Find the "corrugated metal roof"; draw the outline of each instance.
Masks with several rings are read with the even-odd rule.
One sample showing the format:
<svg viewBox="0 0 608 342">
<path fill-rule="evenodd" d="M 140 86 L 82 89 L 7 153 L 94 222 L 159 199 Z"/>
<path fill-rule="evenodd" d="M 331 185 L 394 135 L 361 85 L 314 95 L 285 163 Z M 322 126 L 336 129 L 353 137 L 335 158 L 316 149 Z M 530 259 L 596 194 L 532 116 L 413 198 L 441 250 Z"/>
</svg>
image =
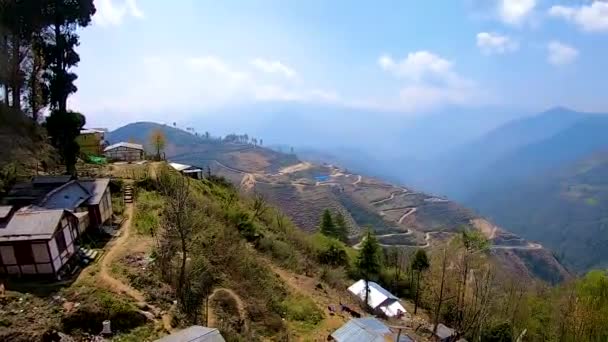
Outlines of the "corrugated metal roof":
<svg viewBox="0 0 608 342">
<path fill-rule="evenodd" d="M 0 218 L 6 218 L 10 213 L 13 207 L 14 206 L 7 205 L 4 205 L 0 206 Z"/>
<path fill-rule="evenodd" d="M 398 300 L 399 299 L 383 288 L 378 284 L 369 280 L 368 285 L 369 287 L 368 304 L 370 307 L 375 309 L 383 303 L 388 299 Z M 365 295 L 365 280 L 361 279 L 349 287 L 348 290 L 362 300 L 365 301 L 366 296 Z"/>
<path fill-rule="evenodd" d="M 50 239 L 53 235 L 59 222 L 65 213 L 64 209 L 50 210 L 34 210 L 26 207 L 15 213 L 10 221 L 5 228 L 0 228 L 0 241 L 16 241 L 40 239 Z"/>
<path fill-rule="evenodd" d="M 178 163 L 170 162 L 169 165 L 176 170 L 179 171 L 185 170 L 192 167 L 191 165 L 182 164 Z"/>
<path fill-rule="evenodd" d="M 386 338 L 391 336 L 392 332 L 387 326 L 377 319 L 373 317 L 352 319 L 330 335 L 338 342 L 382 342 L 386 341 Z"/>
<path fill-rule="evenodd" d="M 91 129 L 82 129 L 80 130 L 80 134 L 91 134 L 98 133 L 105 134 L 106 132 L 105 130 L 99 129 L 89 128 Z"/>
<path fill-rule="evenodd" d="M 91 198 L 91 195 L 84 186 L 76 181 L 71 181 L 53 190 L 46 195 L 40 203 L 40 206 L 49 209 L 67 209 L 72 210 L 84 202 Z"/>
<path fill-rule="evenodd" d="M 90 205 L 96 205 L 100 203 L 103 195 L 109 185 L 110 179 L 106 178 L 101 178 L 97 179 L 82 179 L 78 181 L 91 195 L 87 202 Z"/>
<path fill-rule="evenodd" d="M 192 326 L 190 327 L 171 334 L 155 341 L 156 342 L 226 342 L 222 336 L 218 330 L 214 328 L 210 328 L 199 326 Z"/>
<path fill-rule="evenodd" d="M 106 147 L 104 150 L 104 152 L 120 147 L 132 148 L 133 149 L 144 150 L 143 145 L 139 144 L 124 142 L 120 142 Z"/>
</svg>

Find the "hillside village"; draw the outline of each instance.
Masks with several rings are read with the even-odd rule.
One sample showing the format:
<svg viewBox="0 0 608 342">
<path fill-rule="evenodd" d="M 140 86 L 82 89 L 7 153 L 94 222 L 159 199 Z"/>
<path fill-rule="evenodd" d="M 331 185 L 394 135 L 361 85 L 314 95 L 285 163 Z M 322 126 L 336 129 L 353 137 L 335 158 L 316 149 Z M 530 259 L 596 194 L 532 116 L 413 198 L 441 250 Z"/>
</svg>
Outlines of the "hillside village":
<svg viewBox="0 0 608 342">
<path fill-rule="evenodd" d="M 112 130 L 87 124 L 87 113 L 76 112 L 68 101 L 77 90 L 80 36 L 88 26 L 100 23 L 93 0 L 39 2 L 0 0 L 0 88 L 0 274 L 0 342 L 148 341 L 153 342 L 210 341 L 462 342 L 467 341 L 608 341 L 608 273 L 603 269 L 573 275 L 543 244 L 523 239 L 442 195 L 433 195 L 358 173 L 339 165 L 300 160 L 293 147 L 274 150 L 264 144 L 264 137 L 235 132 L 221 137 L 172 124 L 137 122 Z M 131 16 L 143 17 L 129 1 Z M 396 64 L 386 56 L 384 66 Z"/>
<path fill-rule="evenodd" d="M 320 233 L 304 233 L 254 190 L 258 182 L 288 176 L 293 172 L 304 172 L 314 165 L 298 163 L 285 167 L 277 173 L 246 175 L 232 181 L 216 168 L 155 160 L 156 153 L 146 153 L 143 144 L 120 142 L 112 143 L 99 139 L 104 161 L 93 158 L 77 163 L 77 176 L 41 175 L 14 184 L 2 198 L 3 227 L 11 229 L 1 231 L 5 240 L 0 248 L 5 276 L 2 321 L 5 327 L 4 340 L 30 340 L 53 334 L 83 340 L 102 338 L 121 341 L 179 341 L 193 336 L 204 340 L 334 340 L 465 341 L 459 330 L 435 314 L 433 302 L 446 300 L 459 282 L 456 274 L 441 272 L 443 243 L 451 255 L 459 250 L 456 239 L 438 236 L 417 245 L 405 246 L 398 233 L 387 231 L 369 236 L 361 232 L 356 220 L 348 213 L 348 236 L 344 243 L 332 237 L 332 233 L 320 224 Z M 193 290 L 200 307 L 193 309 L 184 305 L 173 277 L 179 277 L 180 253 L 164 254 L 164 246 L 175 238 L 176 231 L 169 235 L 172 201 L 179 201 L 179 188 L 185 186 L 196 201 L 191 204 L 210 214 L 197 218 L 206 224 L 192 226 L 192 249 L 201 254 L 190 254 L 187 275 L 204 279 L 205 289 Z M 295 177 L 294 182 L 339 190 L 351 183 L 373 184 L 374 180 L 359 176 L 346 177 L 338 175 L 310 181 Z M 362 250 L 373 249 L 384 270 L 366 282 L 357 270 Z M 21 315 L 30 310 L 36 315 L 47 315 L 50 319 L 24 335 L 20 332 L 27 319 Z M 481 300 L 486 309 L 466 313 L 490 315 L 493 306 L 487 294 L 473 292 L 465 294 L 466 300 Z M 499 245 L 519 246 L 495 228 L 478 226 Z M 417 272 L 412 252 L 427 249 L 431 269 Z M 419 308 L 415 281 L 405 287 L 394 282 L 407 282 L 411 273 L 423 276 Z M 385 198 L 371 200 L 376 205 L 385 205 L 401 194 L 388 188 Z M 412 210 L 403 210 L 404 214 L 382 218 L 409 225 L 409 230 L 416 229 L 415 223 L 401 218 Z M 536 340 L 538 332 L 527 328 L 516 333 L 523 340 Z M 248 258 L 256 261 L 243 269 L 239 262 Z M 469 267 L 486 262 L 484 258 L 470 260 Z M 78 323 L 81 315 L 91 321 L 85 325 Z M 180 216 L 195 218 L 196 214 L 182 212 Z M 447 293 L 436 298 L 442 286 Z M 445 200 L 438 198 L 427 203 L 440 203 Z M 242 185 L 245 178 L 255 183 Z M 348 180 L 344 185 L 340 185 L 340 177 Z M 476 278 L 472 284 L 483 285 Z M 248 147 L 243 143 L 238 151 Z M 494 247 L 500 253 L 507 250 Z M 503 336 L 496 340 L 511 340 Z"/>
</svg>

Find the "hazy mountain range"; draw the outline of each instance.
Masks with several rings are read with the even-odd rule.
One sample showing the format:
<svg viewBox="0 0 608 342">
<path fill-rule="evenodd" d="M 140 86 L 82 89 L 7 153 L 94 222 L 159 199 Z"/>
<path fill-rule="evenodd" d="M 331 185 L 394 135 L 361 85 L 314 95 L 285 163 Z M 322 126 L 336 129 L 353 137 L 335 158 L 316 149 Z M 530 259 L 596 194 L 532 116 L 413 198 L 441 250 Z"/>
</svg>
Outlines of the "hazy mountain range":
<svg viewBox="0 0 608 342">
<path fill-rule="evenodd" d="M 604 152 L 608 152 L 608 115 L 597 113 L 583 113 L 559 107 L 535 115 L 519 117 L 493 128 L 469 141 L 462 137 L 448 144 L 442 137 L 436 141 L 447 145 L 438 153 L 436 147 L 428 147 L 433 152 L 426 157 L 408 155 L 411 136 L 394 143 L 395 148 L 392 154 L 378 149 L 374 154 L 354 146 L 320 152 L 314 149 L 304 149 L 300 156 L 318 161 L 325 159 L 371 174 L 379 176 L 426 191 L 448 196 L 492 219 L 501 226 L 526 238 L 539 241 L 554 250 L 566 264 L 579 271 L 608 265 L 608 240 L 604 231 L 608 217 L 608 198 L 605 194 L 605 185 L 608 180 L 608 173 L 603 173 L 608 167 L 608 160 Z M 442 127 L 453 123 L 453 117 L 436 127 L 430 125 L 423 131 L 430 139 L 441 136 Z M 426 147 L 418 147 L 423 152 Z"/>
<path fill-rule="evenodd" d="M 537 240 L 553 250 L 568 265 L 578 271 L 608 266 L 608 240 L 602 232 L 608 223 L 608 197 L 606 190 L 608 162 L 608 114 L 584 113 L 559 107 L 534 115 L 490 108 L 473 110 L 457 109 L 424 116 L 403 117 L 395 113 L 375 113 L 299 105 L 277 105 L 273 106 L 255 106 L 205 115 L 206 119 L 189 125 L 200 133 L 208 131 L 213 134 L 242 133 L 264 139 L 265 145 L 280 145 L 284 148 L 293 147 L 299 158 L 320 162 L 332 162 L 361 173 L 379 177 L 427 192 L 443 195 L 458 201 L 492 219 L 501 226 L 531 240 Z M 123 134 L 122 141 L 130 138 Z M 136 136 L 138 141 L 146 138 Z"/>
</svg>

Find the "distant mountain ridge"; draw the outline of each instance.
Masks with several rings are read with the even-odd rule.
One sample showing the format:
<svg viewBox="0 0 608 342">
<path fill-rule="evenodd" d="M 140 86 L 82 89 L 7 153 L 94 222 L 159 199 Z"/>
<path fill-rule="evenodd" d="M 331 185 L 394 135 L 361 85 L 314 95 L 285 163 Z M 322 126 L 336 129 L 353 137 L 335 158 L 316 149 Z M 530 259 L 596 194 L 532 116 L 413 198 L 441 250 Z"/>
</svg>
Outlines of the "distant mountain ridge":
<svg viewBox="0 0 608 342">
<path fill-rule="evenodd" d="M 599 231 L 604 229 L 604 202 L 608 200 L 603 191 L 605 185 L 608 181 L 608 173 L 599 172 L 607 162 L 604 151 L 608 151 L 608 114 L 576 112 L 565 108 L 555 108 L 538 115 L 513 121 L 495 129 L 474 142 L 458 148 L 449 155 L 433 163 L 434 173 L 426 180 L 428 188 L 456 199 L 492 219 L 501 226 L 527 238 L 545 243 L 561 256 L 565 263 L 580 271 L 608 265 L 608 254 L 601 251 L 608 249 L 608 239 L 597 238 Z M 587 197 L 578 200 L 568 195 L 567 187 L 587 188 Z M 582 174 L 576 170 L 591 163 L 596 166 Z M 589 177 L 593 175 L 593 182 L 587 185 L 581 176 Z"/>
<path fill-rule="evenodd" d="M 145 146 L 150 147 L 150 134 L 155 130 L 160 129 L 164 134 L 167 141 L 176 146 L 195 145 L 203 143 L 203 139 L 190 133 L 177 128 L 152 122 L 136 122 L 121 127 L 106 134 L 106 140 L 111 143 L 115 143 L 123 141 L 131 141 L 142 144 Z"/>
</svg>

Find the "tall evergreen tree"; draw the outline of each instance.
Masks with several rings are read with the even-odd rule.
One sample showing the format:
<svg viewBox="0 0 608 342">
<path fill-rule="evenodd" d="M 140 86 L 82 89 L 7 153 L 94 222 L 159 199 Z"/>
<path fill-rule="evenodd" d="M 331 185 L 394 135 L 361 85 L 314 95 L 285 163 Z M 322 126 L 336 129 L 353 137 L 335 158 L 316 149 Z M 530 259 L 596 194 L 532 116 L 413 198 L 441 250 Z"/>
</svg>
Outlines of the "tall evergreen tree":
<svg viewBox="0 0 608 342">
<path fill-rule="evenodd" d="M 51 112 L 47 126 L 48 132 L 59 151 L 66 165 L 66 172 L 74 175 L 76 158 L 78 154 L 78 146 L 74 141 L 84 123 L 84 118 L 81 114 L 73 112 L 67 110 L 67 100 L 69 95 L 77 91 L 74 82 L 78 76 L 69 70 L 78 64 L 80 58 L 75 48 L 79 43 L 79 37 L 76 31 L 78 27 L 85 27 L 89 25 L 95 12 L 93 0 L 43 0 L 42 5 L 42 12 L 49 23 L 48 29 L 48 38 L 41 44 L 47 69 L 43 75 L 48 84 Z"/>
<path fill-rule="evenodd" d="M 336 237 L 336 228 L 334 223 L 332 217 L 331 213 L 329 209 L 325 209 L 322 216 L 320 224 L 320 232 L 324 235 L 331 237 Z"/>
<path fill-rule="evenodd" d="M 381 267 L 381 251 L 380 246 L 372 230 L 368 229 L 358 255 L 357 263 L 357 267 L 365 282 L 365 303 L 369 304 L 369 281 L 380 273 Z"/>
<path fill-rule="evenodd" d="M 343 215 L 342 212 L 338 211 L 337 212 L 334 218 L 335 228 L 335 230 L 337 238 L 343 242 L 347 241 L 350 228 Z"/>
<path fill-rule="evenodd" d="M 417 276 L 415 298 L 415 306 L 414 313 L 416 315 L 419 302 L 420 283 L 421 279 L 421 274 L 430 267 L 429 259 L 426 253 L 423 249 L 418 249 L 415 254 L 411 264 L 411 269 L 417 272 Z"/>
</svg>

